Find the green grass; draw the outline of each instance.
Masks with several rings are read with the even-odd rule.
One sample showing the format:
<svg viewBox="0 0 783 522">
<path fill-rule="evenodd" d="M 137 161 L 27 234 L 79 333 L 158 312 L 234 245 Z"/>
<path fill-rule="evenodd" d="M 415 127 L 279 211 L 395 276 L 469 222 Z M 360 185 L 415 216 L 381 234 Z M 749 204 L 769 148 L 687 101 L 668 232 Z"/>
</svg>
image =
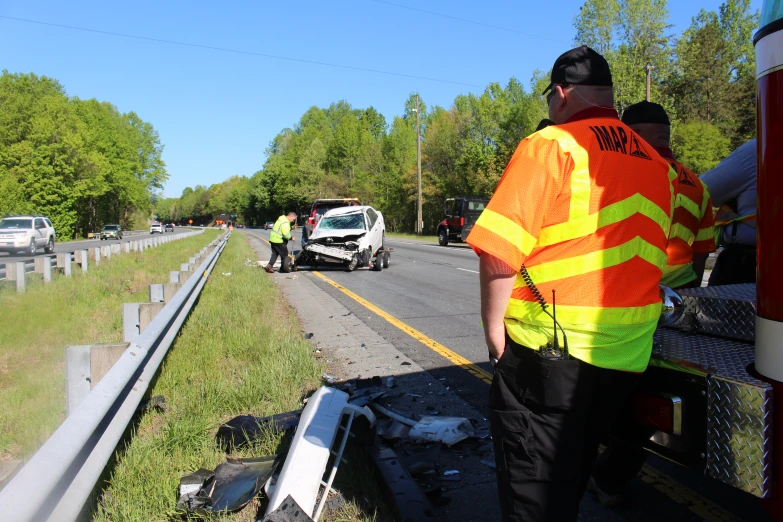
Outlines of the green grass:
<svg viewBox="0 0 783 522">
<path fill-rule="evenodd" d="M 88 274 L 82 274 L 77 264 L 73 266 L 73 277 L 67 278 L 55 274 L 52 283 L 45 285 L 39 277 L 28 276 L 27 292 L 17 295 L 13 282 L 4 282 L 0 291 L 0 406 L 0 459 L 23 459 L 32 455 L 65 418 L 65 391 L 64 346 L 122 341 L 122 302 L 148 302 L 148 284 L 168 282 L 168 274 L 218 235 L 217 231 L 209 231 L 204 234 L 166 244 L 145 252 L 116 255 L 96 265 L 91 257 Z"/>
<path fill-rule="evenodd" d="M 422 241 L 438 243 L 438 237 L 435 235 L 427 235 L 419 236 L 415 234 L 406 233 L 392 232 L 387 231 L 386 234 L 388 237 L 402 239 L 415 240 Z"/>
<path fill-rule="evenodd" d="M 257 258 L 242 234 L 234 234 L 218 262 L 197 304 L 164 362 L 150 395 L 164 395 L 168 407 L 165 412 L 148 412 L 140 419 L 134 435 L 119 455 L 107 487 L 100 500 L 95 517 L 97 521 L 169 520 L 175 517 L 176 493 L 181 475 L 204 467 L 212 469 L 227 456 L 216 444 L 214 436 L 219 425 L 235 415 L 250 413 L 261 416 L 297 409 L 308 392 L 318 387 L 323 367 L 313 358 L 311 345 L 303 338 L 296 315 L 277 291 L 272 279 L 259 267 L 245 265 L 245 258 Z M 237 457 L 274 454 L 279 439 L 271 436 L 257 444 L 232 455 Z M 254 520 L 255 508 L 248 507 L 226 520 Z"/>
</svg>

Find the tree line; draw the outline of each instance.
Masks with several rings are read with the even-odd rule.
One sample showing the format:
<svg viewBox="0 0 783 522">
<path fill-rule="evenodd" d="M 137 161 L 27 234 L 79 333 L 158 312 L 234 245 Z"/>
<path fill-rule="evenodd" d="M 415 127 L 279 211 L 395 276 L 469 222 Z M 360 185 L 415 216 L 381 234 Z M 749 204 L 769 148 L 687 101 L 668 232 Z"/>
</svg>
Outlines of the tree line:
<svg viewBox="0 0 783 522">
<path fill-rule="evenodd" d="M 122 113 L 110 103 L 69 97 L 62 85 L 53 79 L 33 74 L 12 74 L 5 70 L 0 75 L 0 215 L 38 213 L 47 215 L 54 224 L 59 237 L 63 239 L 83 236 L 107 223 L 118 223 L 127 228 L 146 227 L 152 208 L 153 192 L 162 188 L 168 176 L 161 154 L 163 150 L 158 134 L 150 123 L 144 121 L 134 112 Z"/>
<path fill-rule="evenodd" d="M 755 133 L 755 56 L 751 39 L 760 16 L 750 10 L 750 0 L 726 0 L 717 11 L 701 10 L 679 37 L 669 35 L 667 0 L 587 0 L 574 19 L 575 45 L 589 45 L 608 58 L 613 74 L 617 112 L 646 97 L 646 68 L 650 66 L 651 100 L 666 107 L 672 122 L 672 146 L 677 157 L 698 174 L 708 170 Z M 293 126 L 282 130 L 267 147 L 265 165 L 251 177 L 235 177 L 211 187 L 186 188 L 181 197 L 161 200 L 156 209 L 165 219 L 207 222 L 219 212 L 236 214 L 250 226 L 274 219 L 286 208 L 306 215 L 314 198 L 354 196 L 382 211 L 389 230 L 412 232 L 415 228 L 417 189 L 416 148 L 416 94 L 411 94 L 404 104 L 402 114 L 389 121 L 373 108 L 354 108 L 346 101 L 335 102 L 326 108 L 310 107 Z M 451 196 L 490 196 L 519 140 L 533 132 L 548 110 L 540 94 L 548 82 L 549 72 L 535 71 L 527 89 L 514 77 L 505 84 L 491 82 L 481 94 L 458 95 L 450 107 L 420 105 L 424 232 L 433 232 L 442 215 L 442 201 Z"/>
</svg>

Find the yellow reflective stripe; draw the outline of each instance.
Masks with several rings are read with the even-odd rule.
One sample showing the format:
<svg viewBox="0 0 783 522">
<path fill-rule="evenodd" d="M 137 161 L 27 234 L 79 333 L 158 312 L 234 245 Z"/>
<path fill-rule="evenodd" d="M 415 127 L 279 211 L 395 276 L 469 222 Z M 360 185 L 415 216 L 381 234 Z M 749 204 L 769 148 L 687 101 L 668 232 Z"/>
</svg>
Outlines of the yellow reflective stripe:
<svg viewBox="0 0 783 522">
<path fill-rule="evenodd" d="M 678 176 L 674 168 L 669 165 L 668 175 L 670 182 L 673 182 Z M 673 184 L 671 188 L 673 192 Z"/>
<path fill-rule="evenodd" d="M 715 238 L 714 237 L 714 228 L 704 228 L 699 230 L 695 238 L 695 241 L 701 241 Z"/>
<path fill-rule="evenodd" d="M 686 263 L 688 264 L 672 265 L 668 266 L 664 269 L 664 273 L 661 278 L 660 283 L 673 288 L 676 288 L 686 284 L 696 279 L 696 275 L 692 267 L 692 263 Z"/>
<path fill-rule="evenodd" d="M 674 223 L 671 228 L 669 235 L 669 239 L 676 238 L 680 238 L 691 246 L 694 241 L 695 237 L 692 231 L 682 224 L 680 223 Z"/>
<path fill-rule="evenodd" d="M 586 254 L 540 264 L 528 268 L 529 276 L 537 283 L 542 283 L 584 274 L 618 265 L 628 261 L 635 257 L 639 257 L 663 270 L 666 265 L 667 257 L 666 253 L 657 247 L 638 236 L 624 244 Z M 517 284 L 521 277 L 518 275 Z"/>
<path fill-rule="evenodd" d="M 704 216 L 707 210 L 707 206 L 710 201 L 710 195 L 707 187 L 705 183 L 702 183 L 703 191 L 703 196 L 700 215 L 699 216 L 700 219 Z"/>
<path fill-rule="evenodd" d="M 548 246 L 565 241 L 587 236 L 594 233 L 600 228 L 620 222 L 638 213 L 646 216 L 659 225 L 668 236 L 670 223 L 670 217 L 664 210 L 641 194 L 637 193 L 626 199 L 607 206 L 595 213 L 580 219 L 545 227 L 541 231 L 538 241 L 537 247 Z"/>
<path fill-rule="evenodd" d="M 682 207 L 698 219 L 702 218 L 701 217 L 701 210 L 698 204 L 680 192 L 675 199 L 675 208 Z"/>
<path fill-rule="evenodd" d="M 563 305 L 557 305 L 557 319 L 565 325 L 570 324 L 637 324 L 655 320 L 660 317 L 661 303 L 655 303 L 647 306 L 622 308 L 618 307 L 598 307 Z M 506 313 L 506 317 L 530 324 L 543 325 L 552 325 L 552 319 L 544 313 L 537 302 L 531 302 L 511 298 Z"/>
<path fill-rule="evenodd" d="M 572 135 L 559 128 L 552 126 L 539 131 L 542 136 L 547 139 L 556 140 L 562 151 L 571 155 L 574 165 L 571 175 L 571 180 L 570 184 L 571 194 L 569 216 L 569 220 L 583 218 L 589 214 L 590 194 L 590 185 L 589 162 L 587 150 L 578 143 Z"/>
<path fill-rule="evenodd" d="M 489 209 L 484 209 L 475 224 L 480 226 L 506 239 L 514 245 L 526 256 L 531 252 L 536 245 L 537 239 L 525 230 L 522 226 L 505 216 Z"/>
</svg>

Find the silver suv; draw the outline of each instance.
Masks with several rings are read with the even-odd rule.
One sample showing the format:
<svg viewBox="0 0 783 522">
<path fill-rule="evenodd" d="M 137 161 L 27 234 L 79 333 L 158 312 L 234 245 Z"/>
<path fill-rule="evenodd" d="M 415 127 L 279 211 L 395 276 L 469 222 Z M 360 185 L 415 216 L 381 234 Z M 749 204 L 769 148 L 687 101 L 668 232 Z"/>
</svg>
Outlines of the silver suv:
<svg viewBox="0 0 783 522">
<path fill-rule="evenodd" d="M 0 251 L 12 252 L 23 251 L 29 255 L 35 255 L 37 249 L 43 247 L 48 254 L 53 253 L 56 237 L 55 230 L 51 222 L 47 217 L 40 215 L 10 215 L 0 220 Z"/>
<path fill-rule="evenodd" d="M 163 225 L 160 223 L 156 223 L 151 225 L 150 230 L 150 234 L 159 233 L 164 233 Z"/>
</svg>

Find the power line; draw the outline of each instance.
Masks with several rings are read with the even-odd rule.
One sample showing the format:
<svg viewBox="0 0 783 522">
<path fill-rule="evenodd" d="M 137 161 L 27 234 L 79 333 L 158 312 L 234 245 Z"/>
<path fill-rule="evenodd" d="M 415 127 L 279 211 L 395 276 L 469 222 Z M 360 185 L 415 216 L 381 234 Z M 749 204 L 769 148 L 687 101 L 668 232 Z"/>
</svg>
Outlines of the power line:
<svg viewBox="0 0 783 522">
<path fill-rule="evenodd" d="M 369 0 L 374 2 L 387 5 L 440 17 L 446 18 L 489 28 L 522 35 L 563 44 L 570 44 L 564 41 L 555 39 L 545 36 L 538 35 L 517 30 L 462 18 L 450 15 L 394 3 L 383 0 Z"/>
<path fill-rule="evenodd" d="M 231 53 L 303 63 L 385 75 L 401 77 L 471 87 L 483 88 L 484 86 L 462 82 L 453 81 L 401 73 L 317 61 L 236 49 L 184 42 L 179 41 L 128 34 L 53 23 L 0 15 L 1 19 L 85 32 L 146 41 Z"/>
</svg>

